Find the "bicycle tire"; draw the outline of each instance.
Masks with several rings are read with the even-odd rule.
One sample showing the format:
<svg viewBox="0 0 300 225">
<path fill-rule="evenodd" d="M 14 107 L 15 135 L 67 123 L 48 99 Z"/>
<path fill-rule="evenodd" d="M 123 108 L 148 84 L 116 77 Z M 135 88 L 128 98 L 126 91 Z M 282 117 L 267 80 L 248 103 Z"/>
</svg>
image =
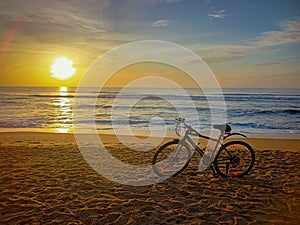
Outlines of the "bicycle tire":
<svg viewBox="0 0 300 225">
<path fill-rule="evenodd" d="M 222 177 L 242 177 L 248 173 L 253 168 L 255 160 L 255 153 L 252 147 L 247 143 L 243 141 L 230 141 L 222 146 L 216 156 L 214 163 L 215 168 L 218 174 Z"/>
<path fill-rule="evenodd" d="M 179 140 L 173 140 L 171 141 L 166 143 L 159 148 L 154 155 L 152 161 L 152 167 L 155 173 L 160 176 L 176 176 L 183 172 L 185 170 L 189 163 L 191 158 L 191 150 L 187 144 L 180 144 L 179 146 Z M 179 168 L 174 168 L 173 171 L 166 172 L 166 169 L 162 167 L 167 167 L 174 166 L 174 164 L 172 160 L 178 160 L 177 156 L 174 157 L 174 154 L 179 154 L 179 150 L 181 152 L 180 153 L 183 158 L 180 163 L 176 166 Z M 187 151 L 182 150 L 183 148 Z M 179 147 L 181 149 L 178 149 L 178 145 Z"/>
</svg>

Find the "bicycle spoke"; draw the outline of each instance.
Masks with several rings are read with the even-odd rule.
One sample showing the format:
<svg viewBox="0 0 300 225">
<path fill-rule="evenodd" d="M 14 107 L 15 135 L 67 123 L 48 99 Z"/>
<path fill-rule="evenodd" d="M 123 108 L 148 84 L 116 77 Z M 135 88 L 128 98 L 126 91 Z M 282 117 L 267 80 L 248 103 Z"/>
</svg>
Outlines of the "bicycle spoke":
<svg viewBox="0 0 300 225">
<path fill-rule="evenodd" d="M 224 145 L 224 146 L 219 152 L 215 160 L 215 166 L 217 171 L 220 175 L 224 177 L 233 176 L 242 176 L 249 172 L 249 171 L 252 167 L 254 162 L 254 152 L 252 148 L 247 143 L 240 141 L 233 141 Z"/>
<path fill-rule="evenodd" d="M 178 141 L 173 141 L 171 142 L 166 144 L 159 149 L 156 153 L 153 159 L 153 169 L 158 175 L 163 176 L 169 176 L 176 175 L 183 171 L 189 162 L 191 155 L 190 149 L 183 145 L 178 145 Z"/>
</svg>

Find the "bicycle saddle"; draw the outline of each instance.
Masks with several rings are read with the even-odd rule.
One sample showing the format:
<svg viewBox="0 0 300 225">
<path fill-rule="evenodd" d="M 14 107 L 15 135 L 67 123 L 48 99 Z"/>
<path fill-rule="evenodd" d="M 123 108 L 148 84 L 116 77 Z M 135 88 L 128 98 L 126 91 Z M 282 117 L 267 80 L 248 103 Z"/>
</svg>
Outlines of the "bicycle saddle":
<svg viewBox="0 0 300 225">
<path fill-rule="evenodd" d="M 223 131 L 225 128 L 225 133 L 227 133 L 231 131 L 232 130 L 230 126 L 227 124 L 217 124 L 213 125 L 214 130 L 215 129 L 219 129 L 217 130 Z"/>
</svg>

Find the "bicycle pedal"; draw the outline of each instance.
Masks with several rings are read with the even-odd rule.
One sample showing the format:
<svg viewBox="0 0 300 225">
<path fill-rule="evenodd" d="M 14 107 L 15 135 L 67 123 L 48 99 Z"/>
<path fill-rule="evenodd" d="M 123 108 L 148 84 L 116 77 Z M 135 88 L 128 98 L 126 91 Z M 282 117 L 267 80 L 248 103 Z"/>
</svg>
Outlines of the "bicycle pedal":
<svg viewBox="0 0 300 225">
<path fill-rule="evenodd" d="M 216 178 L 220 177 L 219 176 L 219 174 L 217 173 L 213 173 L 213 177 Z"/>
</svg>

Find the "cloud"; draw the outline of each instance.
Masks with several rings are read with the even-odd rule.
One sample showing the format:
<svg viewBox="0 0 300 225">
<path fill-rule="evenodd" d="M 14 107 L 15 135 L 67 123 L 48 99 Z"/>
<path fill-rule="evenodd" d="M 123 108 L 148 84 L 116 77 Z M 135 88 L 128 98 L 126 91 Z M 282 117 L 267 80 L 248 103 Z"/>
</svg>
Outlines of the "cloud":
<svg viewBox="0 0 300 225">
<path fill-rule="evenodd" d="M 138 34 L 133 38 L 131 34 L 121 33 L 117 33 L 113 31 L 113 22 L 108 19 L 106 14 L 110 7 L 110 0 L 88 0 L 84 1 L 80 0 L 54 0 L 50 1 L 44 0 L 31 0 L 25 1 L 11 0 L 9 1 L 0 1 L 0 31 L 5 38 L 12 28 L 15 21 L 20 18 L 24 21 L 15 38 L 10 45 L 10 49 L 6 51 L 9 54 L 16 54 L 20 55 L 27 54 L 77 54 L 84 49 L 84 55 L 92 56 L 101 54 L 111 48 L 129 41 L 136 40 Z"/>
<path fill-rule="evenodd" d="M 268 62 L 264 63 L 260 63 L 252 64 L 252 66 L 259 67 L 271 66 L 281 64 L 280 62 Z"/>
<path fill-rule="evenodd" d="M 188 47 L 201 56 L 207 62 L 221 62 L 231 60 L 233 60 L 244 57 L 248 55 L 252 55 L 273 54 L 277 53 L 282 50 L 278 47 L 282 44 L 295 42 L 300 41 L 300 17 L 296 17 L 291 19 L 287 19 L 280 22 L 280 30 L 276 31 L 270 31 L 262 33 L 258 36 L 254 38 L 250 41 L 243 41 L 238 44 L 218 44 L 214 45 L 198 44 L 193 44 Z M 251 65 L 259 67 L 273 65 L 281 63 L 279 62 L 271 62 L 269 63 L 263 63 L 255 64 Z M 267 47 L 273 47 L 271 48 L 265 48 Z M 274 46 L 278 46 L 277 48 Z"/>
<path fill-rule="evenodd" d="M 214 45 L 196 44 L 190 46 L 190 49 L 194 51 L 207 62 L 221 62 L 229 60 L 234 60 L 242 57 L 250 53 L 250 52 L 254 52 L 255 50 L 253 47 L 245 45 L 240 44 L 238 45 L 232 45 L 228 44 L 228 45 L 224 44 Z"/>
<path fill-rule="evenodd" d="M 300 41 L 300 17 L 294 17 L 296 18 L 288 19 L 284 20 L 279 24 L 281 29 L 277 31 L 270 31 L 262 33 L 260 36 L 256 37 L 253 41 L 249 42 L 250 45 L 263 47 L 261 46 L 275 46 L 288 43 L 296 42 Z"/>
<path fill-rule="evenodd" d="M 72 39 L 76 36 L 81 38 L 87 36 L 91 37 L 111 30 L 112 26 L 111 22 L 105 18 L 104 14 L 109 5 L 109 0 L 99 0 L 87 1 L 73 0 L 72 2 L 65 0 L 54 0 L 50 1 L 42 0 L 37 1 L 33 0 L 29 0 L 20 4 L 20 1 L 16 0 L 9 1 L 0 1 L 0 9 L 1 21 L 8 27 L 11 22 L 20 17 L 24 18 L 24 25 L 22 29 L 23 34 L 39 39 L 47 39 L 56 38 L 56 40 L 62 37 L 66 38 L 68 37 Z"/>
<path fill-rule="evenodd" d="M 182 1 L 184 0 L 144 0 L 145 2 L 151 4 L 152 5 L 156 5 L 164 2 L 169 3 L 177 3 Z"/>
<path fill-rule="evenodd" d="M 167 20 L 158 20 L 154 22 L 150 25 L 153 27 L 165 27 L 169 25 L 169 21 Z"/>
<path fill-rule="evenodd" d="M 222 19 L 228 16 L 229 15 L 225 14 L 225 10 L 218 10 L 218 11 L 212 14 L 208 14 L 209 17 L 217 18 L 218 19 Z"/>
<path fill-rule="evenodd" d="M 189 48 L 196 53 L 206 61 L 204 62 L 222 62 L 231 60 L 235 60 L 246 56 L 249 55 L 258 55 L 265 54 L 276 53 L 281 50 L 276 48 L 268 49 L 264 49 L 246 44 L 240 43 L 242 44 L 222 44 L 210 45 L 198 43 L 198 44 L 189 45 L 188 48 Z M 194 60 L 188 58 L 186 59 L 182 59 L 180 60 L 186 61 L 190 61 Z"/>
<path fill-rule="evenodd" d="M 187 57 L 179 58 L 177 61 L 181 63 L 188 63 L 199 62 L 199 57 L 193 56 L 189 56 Z"/>
<path fill-rule="evenodd" d="M 181 0 L 162 0 L 162 1 L 170 3 L 177 3 L 183 1 Z"/>
</svg>

